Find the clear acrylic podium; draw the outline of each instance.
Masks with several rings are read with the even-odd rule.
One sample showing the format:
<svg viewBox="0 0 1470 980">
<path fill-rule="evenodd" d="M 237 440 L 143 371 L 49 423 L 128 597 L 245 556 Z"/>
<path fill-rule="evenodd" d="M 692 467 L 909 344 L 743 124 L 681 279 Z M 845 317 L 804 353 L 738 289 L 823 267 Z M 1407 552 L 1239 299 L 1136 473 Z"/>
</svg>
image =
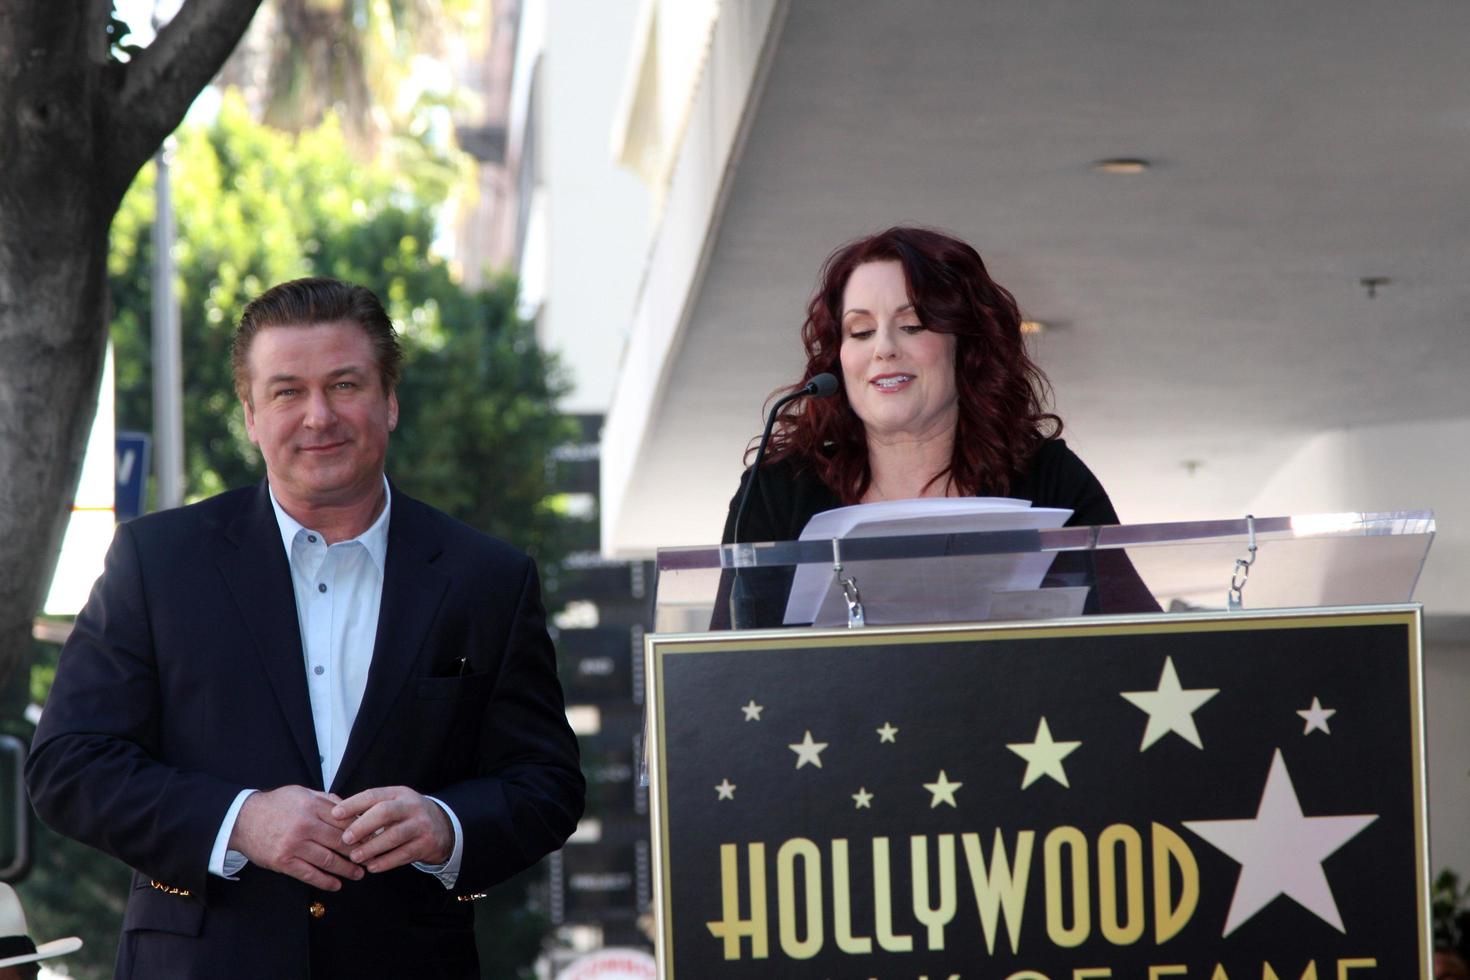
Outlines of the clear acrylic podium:
<svg viewBox="0 0 1470 980">
<path fill-rule="evenodd" d="M 659 552 L 655 631 L 644 638 L 657 975 L 664 980 L 820 980 L 927 977 L 1044 980 L 1113 977 L 1309 977 L 1354 979 L 1431 977 L 1420 608 L 1411 599 L 1436 527 L 1431 512 L 1409 510 L 1014 532 L 981 532 L 664 549 Z M 738 575 L 747 595 L 733 625 L 729 599 Z"/>
<path fill-rule="evenodd" d="M 1347 513 L 1029 531 L 881 537 L 836 541 L 783 542 L 659 549 L 655 632 L 693 632 L 732 627 L 721 609 L 734 577 L 745 577 L 765 613 L 758 627 L 781 627 L 792 578 L 803 565 L 822 572 L 836 595 L 844 575 L 835 566 L 850 570 L 881 563 L 892 579 L 922 575 L 951 595 L 964 589 L 947 571 L 971 559 L 1018 560 L 1030 555 L 1052 560 L 1040 592 L 1050 588 L 1088 589 L 1085 613 L 1183 612 L 1352 606 L 1410 601 L 1436 528 L 1431 511 Z M 1068 603 L 1021 603 L 1017 618 L 1042 619 L 1067 614 Z M 955 613 L 887 620 L 933 622 L 973 620 L 972 606 L 960 605 Z M 856 573 L 860 598 L 869 607 L 884 600 L 880 591 Z"/>
</svg>

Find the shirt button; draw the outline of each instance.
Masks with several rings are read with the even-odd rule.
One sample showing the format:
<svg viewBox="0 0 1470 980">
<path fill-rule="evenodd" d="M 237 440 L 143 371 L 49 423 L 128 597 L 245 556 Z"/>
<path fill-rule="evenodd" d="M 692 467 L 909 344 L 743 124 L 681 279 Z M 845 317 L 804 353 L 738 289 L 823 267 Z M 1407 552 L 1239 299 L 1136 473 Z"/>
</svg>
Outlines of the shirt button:
<svg viewBox="0 0 1470 980">
<path fill-rule="evenodd" d="M 317 536 L 308 534 L 307 539 L 310 543 L 317 543 Z"/>
<path fill-rule="evenodd" d="M 319 763 L 324 763 L 325 761 L 325 756 L 321 754 L 319 754 Z"/>
<path fill-rule="evenodd" d="M 320 902 L 312 902 L 308 909 L 309 913 L 313 918 L 320 919 L 325 915 L 326 910 L 324 904 Z"/>
<path fill-rule="evenodd" d="M 317 675 L 320 675 L 324 673 L 324 666 L 318 665 L 313 668 L 313 672 Z"/>
<path fill-rule="evenodd" d="M 324 583 L 319 583 L 318 587 L 319 593 L 327 593 L 327 585 Z"/>
</svg>

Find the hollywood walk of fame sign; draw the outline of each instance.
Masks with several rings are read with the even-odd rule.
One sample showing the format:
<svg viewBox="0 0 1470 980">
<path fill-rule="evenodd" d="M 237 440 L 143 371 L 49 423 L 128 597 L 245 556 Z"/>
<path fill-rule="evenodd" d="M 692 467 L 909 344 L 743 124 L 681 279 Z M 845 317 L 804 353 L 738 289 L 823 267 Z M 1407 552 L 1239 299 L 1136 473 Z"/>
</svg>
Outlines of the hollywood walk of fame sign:
<svg viewBox="0 0 1470 980">
<path fill-rule="evenodd" d="M 823 980 L 1066 980 L 1185 977 L 1200 980 L 1404 980 L 1429 976 L 1419 608 L 1395 606 L 1227 615 L 1200 614 L 989 625 L 651 636 L 646 647 L 653 735 L 650 754 L 660 975 L 668 980 L 819 978 Z"/>
</svg>

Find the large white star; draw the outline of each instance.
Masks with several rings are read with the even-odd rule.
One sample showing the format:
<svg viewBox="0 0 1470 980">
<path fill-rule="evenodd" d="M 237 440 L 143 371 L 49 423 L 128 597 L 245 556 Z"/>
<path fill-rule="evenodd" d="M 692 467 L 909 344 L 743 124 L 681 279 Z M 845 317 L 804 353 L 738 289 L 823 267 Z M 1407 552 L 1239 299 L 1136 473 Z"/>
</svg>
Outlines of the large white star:
<svg viewBox="0 0 1470 980">
<path fill-rule="evenodd" d="M 1007 748 L 1028 761 L 1021 788 L 1025 789 L 1044 775 L 1051 777 L 1065 787 L 1069 787 L 1062 760 L 1081 745 L 1080 741 L 1054 741 L 1044 715 L 1040 720 L 1035 738 L 1032 743 L 1008 743 Z"/>
<path fill-rule="evenodd" d="M 1299 710 L 1296 713 L 1305 720 L 1304 735 L 1308 735 L 1315 730 L 1319 730 L 1326 734 L 1331 734 L 1328 725 L 1328 719 L 1336 713 L 1336 709 L 1327 709 L 1322 706 L 1318 697 L 1314 696 L 1310 708 Z"/>
<path fill-rule="evenodd" d="M 1255 819 L 1184 821 L 1185 826 L 1239 863 L 1241 870 L 1222 936 L 1228 936 L 1281 894 L 1289 897 L 1342 933 L 1346 933 L 1321 863 L 1376 819 L 1378 815 L 1304 817 L 1281 751 L 1276 749 Z"/>
<path fill-rule="evenodd" d="M 811 732 L 807 730 L 801 743 L 791 744 L 787 746 L 798 755 L 795 768 L 799 769 L 804 765 L 809 763 L 821 769 L 820 752 L 827 747 L 828 743 L 813 742 Z"/>
<path fill-rule="evenodd" d="M 1149 715 L 1140 749 L 1141 753 L 1171 731 L 1177 734 L 1198 748 L 1203 747 L 1192 713 L 1219 693 L 1218 689 L 1182 689 L 1171 657 L 1167 657 L 1156 691 L 1121 692 L 1121 696 Z"/>
<path fill-rule="evenodd" d="M 942 803 L 946 803 L 952 807 L 957 808 L 955 793 L 964 783 L 949 781 L 944 770 L 941 769 L 936 782 L 922 785 L 932 793 L 931 809 L 936 807 Z"/>
</svg>

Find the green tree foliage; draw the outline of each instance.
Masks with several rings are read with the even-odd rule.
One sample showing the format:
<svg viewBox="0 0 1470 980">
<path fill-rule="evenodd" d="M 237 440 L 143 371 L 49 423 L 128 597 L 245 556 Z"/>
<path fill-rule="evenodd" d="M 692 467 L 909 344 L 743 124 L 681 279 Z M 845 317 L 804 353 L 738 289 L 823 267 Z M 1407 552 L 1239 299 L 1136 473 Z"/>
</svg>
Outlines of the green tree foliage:
<svg viewBox="0 0 1470 980">
<path fill-rule="evenodd" d="M 264 121 L 278 129 L 295 132 L 320 124 L 333 111 L 340 114 L 352 145 L 367 149 L 385 132 L 408 132 L 421 125 L 423 113 L 414 73 L 419 55 L 443 56 L 449 37 L 474 37 L 480 30 L 479 18 L 489 5 L 469 0 L 270 0 L 256 29 L 265 32 L 265 44 L 242 44 L 225 73 L 243 77 L 265 76 Z"/>
<path fill-rule="evenodd" d="M 1453 950 L 1465 956 L 1470 956 L 1470 886 L 1461 889 L 1459 874 L 1449 869 L 1443 869 L 1434 880 L 1431 891 L 1433 936 L 1435 949 Z"/>
<path fill-rule="evenodd" d="M 479 528 L 512 541 L 547 559 L 556 557 L 554 501 L 549 498 L 545 460 L 550 447 L 569 437 L 568 424 L 554 409 L 565 384 L 553 359 L 538 347 L 531 326 L 517 315 L 514 283 L 504 279 L 485 291 L 470 294 L 455 281 L 446 262 L 431 253 L 436 214 L 458 174 L 449 163 L 406 141 L 385 163 L 367 164 L 348 156 L 335 120 L 293 136 L 258 125 L 237 98 L 226 97 L 212 125 L 181 129 L 171 165 L 178 226 L 177 277 L 182 329 L 187 493 L 191 500 L 260 479 L 259 454 L 247 439 L 230 377 L 229 346 L 235 320 L 245 302 L 275 282 L 304 275 L 329 275 L 367 285 L 383 298 L 400 329 L 406 352 L 399 430 L 391 445 L 387 469 L 397 485 Z M 149 280 L 154 173 L 150 166 L 141 176 L 114 220 L 110 274 L 115 306 L 118 426 L 151 430 L 150 315 Z"/>
</svg>

